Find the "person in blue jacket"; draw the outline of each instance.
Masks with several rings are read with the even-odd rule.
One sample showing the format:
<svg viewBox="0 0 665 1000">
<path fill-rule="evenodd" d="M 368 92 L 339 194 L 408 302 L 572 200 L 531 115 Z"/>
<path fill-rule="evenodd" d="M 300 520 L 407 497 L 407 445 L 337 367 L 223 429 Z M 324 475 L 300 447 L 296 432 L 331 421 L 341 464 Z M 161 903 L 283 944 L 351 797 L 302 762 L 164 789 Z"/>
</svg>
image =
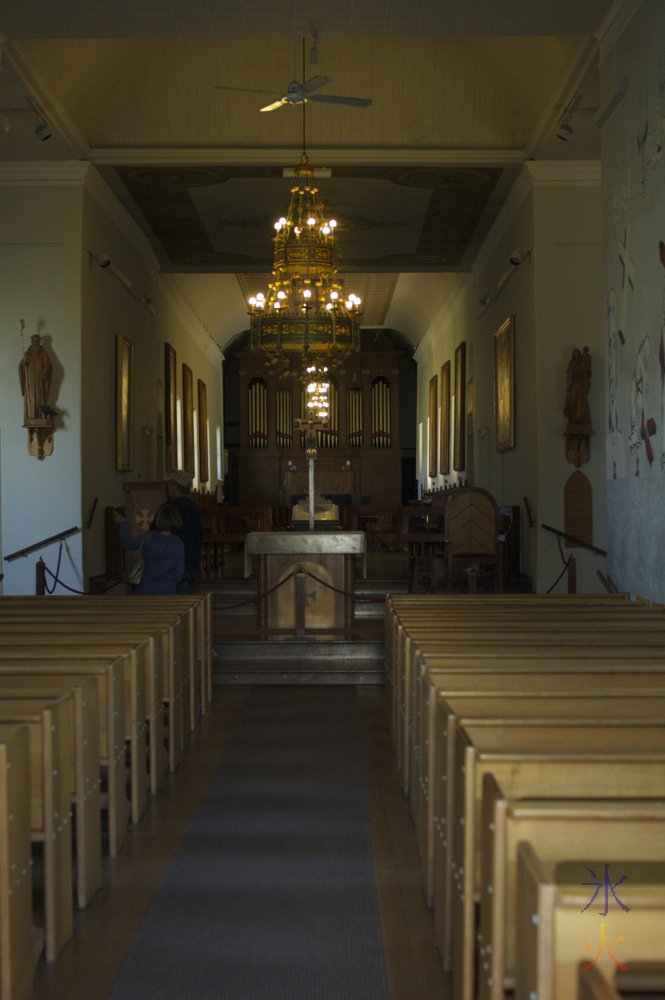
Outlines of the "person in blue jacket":
<svg viewBox="0 0 665 1000">
<path fill-rule="evenodd" d="M 115 520 L 118 526 L 121 545 L 128 550 L 137 550 L 141 548 L 145 561 L 145 566 L 141 581 L 135 588 L 135 594 L 156 595 L 176 594 L 185 572 L 185 551 L 183 542 L 177 533 L 182 528 L 182 520 L 176 507 L 170 504 L 165 504 L 158 510 L 155 520 L 155 530 L 150 530 L 140 535 L 132 536 L 125 518 L 119 512 L 115 511 Z"/>
<path fill-rule="evenodd" d="M 182 526 L 177 533 L 184 543 L 185 555 L 185 570 L 183 578 L 178 586 L 178 594 L 188 594 L 194 591 L 199 575 L 204 530 L 203 519 L 200 506 L 191 498 L 192 476 L 184 470 L 175 470 L 166 479 L 167 504 L 171 504 L 177 508 L 182 520 Z"/>
</svg>

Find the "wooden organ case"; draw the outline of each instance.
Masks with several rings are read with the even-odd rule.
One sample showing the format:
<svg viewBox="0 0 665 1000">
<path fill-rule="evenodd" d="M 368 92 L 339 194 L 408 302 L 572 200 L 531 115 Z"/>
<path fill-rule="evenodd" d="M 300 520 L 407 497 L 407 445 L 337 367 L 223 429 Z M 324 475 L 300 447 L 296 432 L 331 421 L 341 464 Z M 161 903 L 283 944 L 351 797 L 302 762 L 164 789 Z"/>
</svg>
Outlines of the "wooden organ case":
<svg viewBox="0 0 665 1000">
<path fill-rule="evenodd" d="M 336 503 L 380 503 L 400 505 L 402 497 L 402 450 L 400 440 L 400 361 L 405 353 L 395 348 L 364 350 L 353 356 L 331 374 L 329 422 L 326 429 L 316 431 L 318 454 L 315 466 L 315 493 L 335 498 Z M 239 350 L 235 354 L 238 370 L 239 438 L 237 453 L 237 481 L 234 485 L 241 505 L 287 506 L 306 492 L 307 470 L 303 433 L 296 428 L 296 419 L 307 419 L 304 385 L 284 378 L 266 365 L 265 358 L 258 352 Z"/>
</svg>

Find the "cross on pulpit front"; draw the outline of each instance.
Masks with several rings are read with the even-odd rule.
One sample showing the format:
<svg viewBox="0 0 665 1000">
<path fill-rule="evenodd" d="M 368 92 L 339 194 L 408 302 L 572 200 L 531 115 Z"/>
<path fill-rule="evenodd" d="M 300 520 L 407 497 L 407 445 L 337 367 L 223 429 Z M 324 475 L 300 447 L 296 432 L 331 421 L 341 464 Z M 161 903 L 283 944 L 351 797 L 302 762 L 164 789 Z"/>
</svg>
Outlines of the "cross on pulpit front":
<svg viewBox="0 0 665 1000">
<path fill-rule="evenodd" d="M 315 528 L 315 503 L 314 480 L 314 465 L 318 452 L 318 430 L 328 428 L 327 420 L 317 420 L 310 418 L 306 420 L 297 418 L 294 423 L 295 429 L 301 431 L 304 436 L 305 453 L 308 463 L 308 500 L 309 522 L 308 530 L 313 532 Z"/>
</svg>

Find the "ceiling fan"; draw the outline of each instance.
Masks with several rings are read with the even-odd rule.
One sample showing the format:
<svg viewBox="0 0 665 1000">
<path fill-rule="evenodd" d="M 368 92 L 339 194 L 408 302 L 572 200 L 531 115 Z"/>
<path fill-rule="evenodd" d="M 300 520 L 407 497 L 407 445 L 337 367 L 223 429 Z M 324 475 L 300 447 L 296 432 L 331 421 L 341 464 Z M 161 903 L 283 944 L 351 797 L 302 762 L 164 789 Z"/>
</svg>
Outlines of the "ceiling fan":
<svg viewBox="0 0 665 1000">
<path fill-rule="evenodd" d="M 260 108 L 261 113 L 276 110 L 285 105 L 301 105 L 310 101 L 360 107 L 369 107 L 373 102 L 369 99 L 313 93 L 333 81 L 327 76 L 316 75 L 303 83 L 295 79 L 290 82 L 286 91 L 269 90 L 222 85 L 215 85 L 217 89 L 278 95 L 276 100 L 265 106 Z M 313 44 L 311 50 L 311 61 L 314 65 L 317 60 L 317 38 L 313 35 Z M 296 68 L 295 49 L 295 38 L 294 41 L 294 77 Z M 305 42 L 303 38 L 303 66 Z"/>
</svg>

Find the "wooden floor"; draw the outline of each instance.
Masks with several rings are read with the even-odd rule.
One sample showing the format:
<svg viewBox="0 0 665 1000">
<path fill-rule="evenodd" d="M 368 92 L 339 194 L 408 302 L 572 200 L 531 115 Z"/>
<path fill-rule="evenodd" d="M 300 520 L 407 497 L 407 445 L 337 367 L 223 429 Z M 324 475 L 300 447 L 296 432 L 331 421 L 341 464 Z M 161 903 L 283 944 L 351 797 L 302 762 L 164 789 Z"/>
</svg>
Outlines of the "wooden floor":
<svg viewBox="0 0 665 1000">
<path fill-rule="evenodd" d="M 248 688 L 225 688 L 215 693 L 212 710 L 198 730 L 181 766 L 150 804 L 147 813 L 131 833 L 120 857 L 107 865 L 103 887 L 87 911 L 77 914 L 74 937 L 51 967 L 42 963 L 38 969 L 33 1000 L 104 1000 L 108 998 L 161 878 L 177 846 L 179 838 L 205 794 L 249 693 Z M 449 1000 L 450 988 L 433 943 L 433 919 L 422 894 L 414 832 L 407 805 L 399 789 L 387 727 L 385 698 L 382 689 L 357 689 L 365 727 L 372 805 L 372 828 L 378 893 L 394 1000 Z"/>
</svg>

